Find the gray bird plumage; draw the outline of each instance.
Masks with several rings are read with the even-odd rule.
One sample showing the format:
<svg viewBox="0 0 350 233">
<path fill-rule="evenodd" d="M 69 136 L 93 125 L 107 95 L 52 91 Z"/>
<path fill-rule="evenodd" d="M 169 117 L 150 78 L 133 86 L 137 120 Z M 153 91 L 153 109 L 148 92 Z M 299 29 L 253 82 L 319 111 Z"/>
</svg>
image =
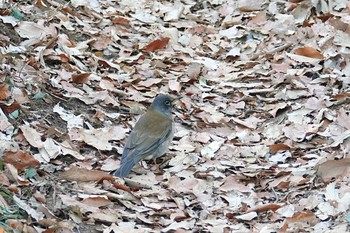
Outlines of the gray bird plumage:
<svg viewBox="0 0 350 233">
<path fill-rule="evenodd" d="M 120 167 L 114 174 L 115 176 L 122 177 L 126 177 L 137 162 L 146 159 L 155 159 L 163 155 L 168 149 L 174 135 L 174 125 L 172 115 L 172 111 L 173 101 L 177 99 L 167 95 L 158 95 L 154 100 L 147 112 L 138 120 L 128 138 L 125 145 L 121 160 Z"/>
</svg>

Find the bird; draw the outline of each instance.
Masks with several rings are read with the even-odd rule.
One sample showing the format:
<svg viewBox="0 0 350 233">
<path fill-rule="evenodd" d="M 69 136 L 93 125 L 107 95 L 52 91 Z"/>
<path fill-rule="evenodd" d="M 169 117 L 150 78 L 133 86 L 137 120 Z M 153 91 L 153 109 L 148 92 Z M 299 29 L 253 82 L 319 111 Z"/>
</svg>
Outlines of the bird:
<svg viewBox="0 0 350 233">
<path fill-rule="evenodd" d="M 119 169 L 114 172 L 113 175 L 122 178 L 127 177 L 134 166 L 140 161 L 146 159 L 153 159 L 154 160 L 163 155 L 168 149 L 173 139 L 175 131 L 172 113 L 173 103 L 180 98 L 178 97 L 173 97 L 169 95 L 159 94 L 155 98 L 145 114 L 142 115 L 135 125 L 126 141 L 122 155 Z"/>
</svg>

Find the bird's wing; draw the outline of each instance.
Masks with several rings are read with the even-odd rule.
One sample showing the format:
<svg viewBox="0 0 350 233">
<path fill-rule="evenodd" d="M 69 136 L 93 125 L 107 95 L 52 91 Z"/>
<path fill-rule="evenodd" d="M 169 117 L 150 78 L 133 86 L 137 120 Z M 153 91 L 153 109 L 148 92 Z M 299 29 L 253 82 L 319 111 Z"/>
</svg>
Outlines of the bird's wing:
<svg viewBox="0 0 350 233">
<path fill-rule="evenodd" d="M 133 158 L 136 163 L 154 152 L 156 148 L 160 146 L 165 140 L 167 140 L 172 132 L 172 118 L 163 115 L 152 109 L 150 110 L 139 119 L 130 135 L 127 140 L 123 153 L 122 158 L 122 162 L 126 157 Z M 152 120 L 148 120 L 150 119 L 146 114 L 152 114 Z"/>
</svg>

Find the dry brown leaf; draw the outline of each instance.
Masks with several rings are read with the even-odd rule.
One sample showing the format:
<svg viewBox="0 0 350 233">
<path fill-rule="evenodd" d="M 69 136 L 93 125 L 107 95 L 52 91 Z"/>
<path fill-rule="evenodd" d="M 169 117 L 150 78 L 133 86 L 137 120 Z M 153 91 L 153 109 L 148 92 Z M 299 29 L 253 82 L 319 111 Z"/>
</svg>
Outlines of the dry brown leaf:
<svg viewBox="0 0 350 233">
<path fill-rule="evenodd" d="M 270 152 L 271 153 L 273 154 L 277 152 L 278 151 L 289 151 L 291 149 L 288 145 L 282 144 L 274 144 L 269 146 Z"/>
<path fill-rule="evenodd" d="M 11 94 L 9 90 L 9 86 L 6 84 L 1 84 L 0 87 L 0 100 L 5 100 L 9 97 L 10 97 Z"/>
<path fill-rule="evenodd" d="M 65 63 L 69 61 L 69 57 L 65 54 L 47 54 L 49 55 L 45 55 L 44 57 L 46 61 L 58 62 Z"/>
<path fill-rule="evenodd" d="M 37 201 L 39 201 L 41 203 L 46 203 L 46 196 L 41 193 L 38 191 L 36 191 L 33 195 Z"/>
<path fill-rule="evenodd" d="M 297 222 L 306 222 L 311 223 L 317 221 L 316 218 L 316 216 L 312 211 L 308 210 L 303 212 L 298 212 L 293 215 L 293 216 L 286 219 L 288 223 Z"/>
<path fill-rule="evenodd" d="M 35 4 L 38 8 L 43 9 L 47 8 L 47 5 L 44 4 L 43 1 L 39 0 L 35 0 Z"/>
<path fill-rule="evenodd" d="M 2 170 L 0 173 L 0 185 L 6 186 L 10 186 L 10 182 L 8 178 Z"/>
<path fill-rule="evenodd" d="M 113 203 L 108 199 L 103 197 L 89 197 L 91 198 L 86 198 L 81 201 L 82 203 L 96 207 L 100 207 L 107 206 Z"/>
<path fill-rule="evenodd" d="M 247 212 L 255 211 L 259 212 L 263 212 L 270 211 L 270 210 L 274 212 L 283 206 L 281 204 L 277 204 L 269 203 L 268 204 L 264 204 L 256 206 L 247 210 Z"/>
<path fill-rule="evenodd" d="M 315 49 L 310 47 L 302 47 L 304 48 L 299 48 L 294 50 L 295 54 L 308 57 L 313 58 L 319 59 L 323 59 L 324 58 L 322 54 Z"/>
<path fill-rule="evenodd" d="M 147 52 L 152 52 L 157 50 L 164 49 L 168 43 L 170 39 L 169 37 L 164 37 L 166 38 L 158 39 L 150 43 L 141 49 L 144 51 Z"/>
<path fill-rule="evenodd" d="M 130 191 L 129 187 L 126 186 L 115 182 L 114 184 L 113 182 L 113 186 L 117 189 L 123 190 L 127 192 L 131 193 L 131 189 Z"/>
<path fill-rule="evenodd" d="M 21 109 L 21 105 L 15 101 L 11 104 L 9 105 L 3 104 L 5 103 L 0 103 L 0 106 L 4 113 L 9 114 L 10 114 L 15 111 L 19 109 Z M 1 91 L 0 94 L 1 96 Z"/>
<path fill-rule="evenodd" d="M 347 159 L 333 160 L 329 160 L 317 166 L 317 175 L 321 177 L 324 182 L 328 182 L 333 178 L 338 178 L 348 173 L 350 165 L 350 158 L 345 158 Z"/>
<path fill-rule="evenodd" d="M 67 228 L 63 227 L 53 226 L 49 226 L 51 227 L 42 232 L 43 233 L 58 233 L 56 232 L 65 233 L 73 233 L 73 231 Z"/>
<path fill-rule="evenodd" d="M 53 226 L 53 225 L 57 225 L 58 220 L 54 219 L 49 219 L 45 218 L 39 221 L 38 222 L 39 225 L 44 227 L 48 227 L 46 228 Z"/>
<path fill-rule="evenodd" d="M 31 56 L 28 60 L 27 64 L 33 67 L 34 69 L 39 70 L 40 66 L 38 62 L 36 61 L 35 57 Z"/>
<path fill-rule="evenodd" d="M 125 138 L 126 134 L 129 130 L 130 129 L 125 128 L 124 129 L 122 125 L 118 125 L 116 126 L 112 126 L 108 128 L 92 129 L 88 130 L 81 128 L 77 130 L 76 140 L 80 140 L 100 150 L 109 150 L 113 149 L 113 144 L 112 146 L 111 140 L 120 140 L 124 138 Z"/>
<path fill-rule="evenodd" d="M 39 133 L 34 129 L 27 125 L 23 125 L 19 127 L 23 133 L 24 136 L 31 146 L 38 148 L 42 148 L 43 147 L 43 143 L 41 139 L 41 134 Z"/>
<path fill-rule="evenodd" d="M 288 227 L 288 223 L 285 222 L 282 227 L 279 228 L 279 233 L 285 233 L 287 231 Z"/>
<path fill-rule="evenodd" d="M 116 222 L 121 221 L 121 217 L 116 213 L 114 212 L 108 213 L 98 212 L 94 212 L 88 215 L 89 219 L 90 218 L 96 219 L 94 220 L 102 222 L 112 223 Z"/>
<path fill-rule="evenodd" d="M 92 74 L 90 73 L 84 73 L 80 74 L 74 75 L 72 77 L 73 82 L 79 84 L 87 83 L 89 79 L 89 76 Z"/>
<path fill-rule="evenodd" d="M 13 165 L 19 172 L 23 171 L 27 168 L 35 168 L 39 167 L 40 163 L 28 152 L 22 151 L 12 152 L 8 151 L 4 153 L 3 157 L 1 157 L 1 160 L 5 163 L 9 163 Z"/>
<path fill-rule="evenodd" d="M 138 82 L 137 85 L 145 87 L 150 87 L 163 81 L 161 80 L 163 79 L 155 78 L 149 78 L 143 81 Z"/>
<path fill-rule="evenodd" d="M 298 55 L 294 53 L 286 53 L 287 57 L 288 57 L 298 63 L 303 63 L 318 64 L 320 61 L 320 59 L 316 58 L 309 57 L 301 55 Z"/>
<path fill-rule="evenodd" d="M 67 6 L 62 6 L 62 10 L 66 12 L 75 17 L 78 17 L 79 15 L 76 11 L 71 8 Z"/>
<path fill-rule="evenodd" d="M 253 191 L 248 187 L 240 182 L 239 181 L 239 177 L 233 176 L 235 175 L 230 175 L 224 179 L 224 182 L 222 186 L 220 186 L 220 190 L 224 191 L 225 192 L 229 192 L 235 190 L 239 191 L 243 193 L 243 192 L 248 193 Z"/>
<path fill-rule="evenodd" d="M 23 230 L 24 224 L 17 220 L 13 219 L 9 219 L 4 222 L 14 230 L 19 231 L 17 232 L 22 232 Z M 0 233 L 3 232 L 5 231 L 1 231 L 0 229 Z"/>
<path fill-rule="evenodd" d="M 131 26 L 130 23 L 129 19 L 121 17 L 115 17 L 117 18 L 113 18 L 112 21 L 114 23 L 118 25 L 124 26 L 125 27 L 129 27 Z"/>
<path fill-rule="evenodd" d="M 90 181 L 110 180 L 114 180 L 115 178 L 111 175 L 105 172 L 101 171 L 84 169 L 85 168 L 80 168 L 73 166 L 68 170 L 61 173 L 60 178 L 73 181 L 87 182 Z"/>
<path fill-rule="evenodd" d="M 342 101 L 342 100 L 350 98 L 350 93 L 338 93 L 340 94 L 332 95 L 331 98 L 338 101 Z"/>
</svg>

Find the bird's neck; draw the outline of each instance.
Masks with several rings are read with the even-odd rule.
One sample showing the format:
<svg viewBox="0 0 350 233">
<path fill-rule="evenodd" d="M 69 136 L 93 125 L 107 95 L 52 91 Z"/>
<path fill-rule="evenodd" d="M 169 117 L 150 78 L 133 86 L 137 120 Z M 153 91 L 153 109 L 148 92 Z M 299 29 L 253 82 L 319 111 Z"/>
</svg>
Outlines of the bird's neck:
<svg viewBox="0 0 350 233">
<path fill-rule="evenodd" d="M 172 114 L 171 116 L 171 111 L 164 111 L 160 109 L 157 109 L 152 106 L 147 110 L 154 113 L 151 114 L 153 114 L 169 118 L 171 118 Z"/>
</svg>

